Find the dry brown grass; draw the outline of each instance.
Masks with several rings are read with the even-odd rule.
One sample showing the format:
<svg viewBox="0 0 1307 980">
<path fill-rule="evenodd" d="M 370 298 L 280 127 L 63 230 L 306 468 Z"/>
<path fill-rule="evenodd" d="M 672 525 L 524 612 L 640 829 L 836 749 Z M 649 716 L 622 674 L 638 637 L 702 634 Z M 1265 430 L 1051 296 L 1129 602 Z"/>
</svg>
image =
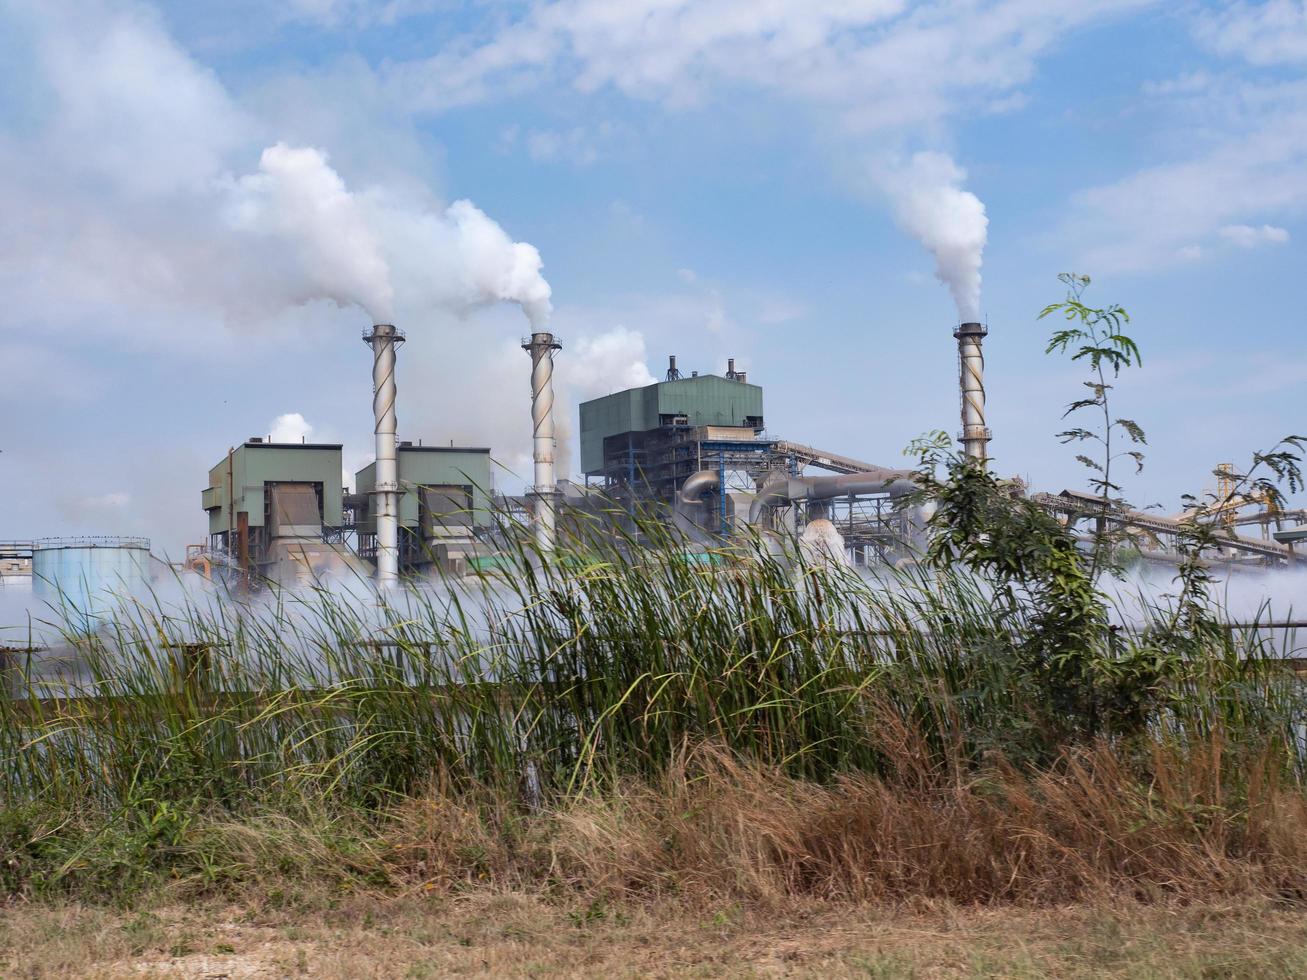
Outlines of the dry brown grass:
<svg viewBox="0 0 1307 980">
<path fill-rule="evenodd" d="M 829 786 L 795 780 L 767 767 L 746 764 L 711 746 L 687 754 L 656 784 L 635 784 L 581 798 L 556 812 L 521 821 L 492 806 L 417 801 L 403 810 L 391 835 L 390 867 L 399 877 L 444 889 L 461 882 L 493 882 L 508 888 L 548 886 L 595 897 L 729 901 L 776 907 L 798 898 L 861 903 L 939 900 L 957 903 L 1055 904 L 1126 896 L 1139 902 L 1263 895 L 1295 903 L 1307 894 L 1307 803 L 1299 789 L 1278 786 L 1270 756 L 1231 761 L 1209 744 L 1182 753 L 1157 751 L 1142 769 L 1106 746 L 1068 756 L 1052 770 L 1031 776 L 999 764 L 980 776 L 951 769 L 903 772 L 888 780 L 852 774 Z M 1235 781 L 1250 787 L 1242 798 L 1230 799 L 1225 787 Z M 1231 765 L 1242 767 L 1240 782 L 1225 778 Z"/>
<path fill-rule="evenodd" d="M 380 827 L 348 813 L 306 808 L 298 822 L 279 811 L 235 822 L 198 822 L 176 854 L 179 876 L 145 895 L 138 913 L 14 900 L 0 912 L 0 976 L 377 977 L 466 975 L 559 976 L 851 976 L 1286 977 L 1307 975 L 1307 801 L 1298 787 L 1279 785 L 1272 752 L 1232 758 L 1213 740 L 1184 751 L 1159 749 L 1134 761 L 1106 746 L 1070 754 L 1050 770 L 1028 774 L 997 762 L 982 773 L 919 761 L 932 757 L 905 742 L 895 757 L 906 761 L 886 779 L 851 775 L 827 785 L 798 780 L 707 745 L 686 753 L 659 779 L 584 794 L 547 812 L 525 813 L 492 793 L 460 797 L 441 792 L 401 804 Z M 200 853 L 218 879 L 197 872 Z"/>
</svg>

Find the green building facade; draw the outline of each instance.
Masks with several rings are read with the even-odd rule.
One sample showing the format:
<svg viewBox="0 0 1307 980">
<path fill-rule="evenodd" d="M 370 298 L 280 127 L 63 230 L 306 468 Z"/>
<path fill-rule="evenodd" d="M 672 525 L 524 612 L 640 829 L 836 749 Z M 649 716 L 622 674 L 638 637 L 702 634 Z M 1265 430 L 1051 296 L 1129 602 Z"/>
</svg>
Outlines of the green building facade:
<svg viewBox="0 0 1307 980">
<path fill-rule="evenodd" d="M 397 469 L 402 495 L 400 500 L 399 521 L 401 527 L 417 528 L 421 520 L 421 506 L 419 492 L 420 488 L 462 488 L 471 504 L 471 525 L 486 526 L 490 523 L 493 487 L 493 478 L 489 448 L 414 446 L 401 444 L 397 449 Z M 359 494 L 368 495 L 375 489 L 375 463 L 371 463 L 356 473 L 356 489 Z M 375 534 L 375 515 L 369 506 L 358 518 L 358 531 L 362 534 Z"/>
<path fill-rule="evenodd" d="M 604 471 L 604 439 L 628 432 L 647 432 L 662 428 L 688 428 L 712 426 L 752 428 L 756 433 L 764 429 L 763 392 L 760 386 L 714 375 L 700 375 L 626 390 L 584 402 L 580 406 L 581 469 L 588 475 L 601 475 Z"/>
<path fill-rule="evenodd" d="M 338 528 L 343 524 L 342 447 L 338 444 L 275 443 L 248 441 L 235 448 L 209 470 L 207 487 L 202 493 L 202 506 L 209 516 L 209 535 L 224 534 L 238 523 L 237 515 L 243 512 L 250 528 L 262 528 L 266 522 L 268 501 L 267 488 L 270 484 L 287 483 L 313 485 L 318 494 L 323 525 Z"/>
</svg>

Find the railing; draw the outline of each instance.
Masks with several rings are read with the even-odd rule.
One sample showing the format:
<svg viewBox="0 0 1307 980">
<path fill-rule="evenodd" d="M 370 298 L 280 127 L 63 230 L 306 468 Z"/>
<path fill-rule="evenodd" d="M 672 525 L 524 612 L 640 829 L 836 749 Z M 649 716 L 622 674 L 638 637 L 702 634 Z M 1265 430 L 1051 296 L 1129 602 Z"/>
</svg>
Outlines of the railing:
<svg viewBox="0 0 1307 980">
<path fill-rule="evenodd" d="M 139 537 L 107 536 L 91 536 L 54 537 L 37 539 L 32 543 L 33 551 L 52 550 L 67 548 L 112 548 L 149 550 L 151 542 L 149 538 Z"/>
</svg>

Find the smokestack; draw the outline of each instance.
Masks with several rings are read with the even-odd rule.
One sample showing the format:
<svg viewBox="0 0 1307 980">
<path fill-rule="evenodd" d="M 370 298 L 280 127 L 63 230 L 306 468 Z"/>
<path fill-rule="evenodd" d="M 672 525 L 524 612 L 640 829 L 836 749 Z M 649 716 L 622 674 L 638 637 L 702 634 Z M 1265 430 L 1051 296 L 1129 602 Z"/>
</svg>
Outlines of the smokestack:
<svg viewBox="0 0 1307 980">
<path fill-rule="evenodd" d="M 373 364 L 375 456 L 375 483 L 373 493 L 375 504 L 377 545 L 376 552 L 378 588 L 392 588 L 398 583 L 398 540 L 399 490 L 396 456 L 396 387 L 394 378 L 397 346 L 404 341 L 404 335 L 391 324 L 376 324 L 363 338 L 373 349 Z"/>
<path fill-rule="evenodd" d="M 729 358 L 726 376 L 727 379 L 734 380 L 736 376 L 734 358 Z"/>
<path fill-rule="evenodd" d="M 985 426 L 985 394 L 983 384 L 984 361 L 981 342 L 987 334 L 987 327 L 977 322 L 966 322 L 959 325 L 953 333 L 958 342 L 962 429 L 961 438 L 965 455 L 984 464 L 987 458 L 987 444 L 991 438 L 990 430 Z"/>
<path fill-rule="evenodd" d="M 669 381 L 679 380 L 682 376 L 677 366 L 676 355 L 669 355 L 669 363 L 666 375 L 666 380 Z"/>
<path fill-rule="evenodd" d="M 534 473 L 536 505 L 534 511 L 534 529 L 537 546 L 542 550 L 553 549 L 555 524 L 554 503 L 556 488 L 554 460 L 555 445 L 553 411 L 553 352 L 561 349 L 561 345 L 550 332 L 537 332 L 522 343 L 522 348 L 530 354 L 532 361 L 532 405 Z"/>
</svg>

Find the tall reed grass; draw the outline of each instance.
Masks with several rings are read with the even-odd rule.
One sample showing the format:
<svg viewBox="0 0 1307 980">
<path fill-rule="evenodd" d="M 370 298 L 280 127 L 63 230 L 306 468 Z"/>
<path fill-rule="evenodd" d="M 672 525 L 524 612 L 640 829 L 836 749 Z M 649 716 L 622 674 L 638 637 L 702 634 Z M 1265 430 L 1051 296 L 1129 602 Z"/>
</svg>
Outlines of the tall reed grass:
<svg viewBox="0 0 1307 980">
<path fill-rule="evenodd" d="M 510 809 L 541 812 L 659 782 L 701 744 L 729 759 L 811 787 L 804 793 L 872 793 L 870 779 L 917 785 L 922 806 L 986 772 L 1049 772 L 1079 751 L 1111 752 L 1144 781 L 1157 754 L 1220 744 L 1228 758 L 1218 769 L 1226 798 L 1247 799 L 1250 776 L 1292 786 L 1303 776 L 1303 691 L 1257 630 L 1209 629 L 1185 638 L 1187 654 L 1167 672 L 1142 727 L 1071 746 L 1048 714 L 1020 654 L 1038 610 L 963 569 L 885 568 L 865 576 L 760 538 L 740 538 L 705 562 L 687 554 L 688 543 L 660 527 L 612 521 L 547 555 L 513 535 L 497 567 L 384 595 L 327 584 L 293 592 L 269 586 L 255 596 L 162 593 L 125 605 L 92 633 L 64 632 L 76 673 L 56 682 L 36 673 L 12 679 L 14 696 L 0 699 L 0 806 L 21 818 L 28 845 L 53 829 L 49 814 L 99 813 L 105 821 L 133 821 L 166 842 L 196 813 L 238 815 L 284 804 L 287 811 L 390 813 L 432 793 L 491 799 Z M 1104 628 L 1105 657 L 1139 657 L 1158 649 L 1157 630 L 1178 628 L 1166 609 L 1152 604 L 1134 627 Z"/>
</svg>

